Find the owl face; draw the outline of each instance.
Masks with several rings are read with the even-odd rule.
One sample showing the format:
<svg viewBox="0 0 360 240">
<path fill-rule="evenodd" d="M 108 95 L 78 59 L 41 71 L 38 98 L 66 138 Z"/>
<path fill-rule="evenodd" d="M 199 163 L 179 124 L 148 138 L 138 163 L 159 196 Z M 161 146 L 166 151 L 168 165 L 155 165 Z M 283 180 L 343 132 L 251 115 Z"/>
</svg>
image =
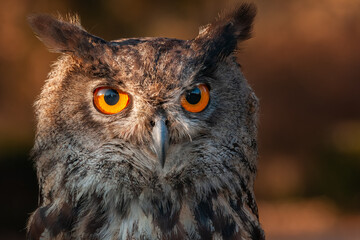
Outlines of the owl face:
<svg viewBox="0 0 360 240">
<path fill-rule="evenodd" d="M 29 20 L 32 27 L 41 40 L 53 51 L 65 53 L 56 64 L 36 104 L 38 120 L 38 137 L 34 148 L 46 160 L 39 166 L 41 178 L 46 179 L 52 174 L 53 168 L 63 169 L 59 175 L 65 175 L 74 186 L 70 184 L 74 189 L 79 188 L 78 183 L 82 176 L 98 176 L 93 187 L 102 179 L 106 179 L 109 186 L 125 179 L 129 186 L 147 186 L 151 177 L 177 176 L 178 181 L 185 181 L 181 175 L 210 178 L 224 172 L 224 164 L 228 164 L 227 168 L 235 167 L 250 176 L 255 172 L 256 144 L 256 126 L 255 121 L 257 106 L 256 98 L 243 76 L 233 54 L 238 40 L 249 39 L 253 14 L 240 9 L 244 13 L 220 20 L 201 29 L 199 34 L 194 40 L 184 40 L 161 38 L 122 39 L 108 42 L 100 38 L 90 35 L 77 24 L 58 20 L 46 15 L 32 16 Z M 137 177 L 128 181 L 129 172 L 135 171 Z M 244 167 L 239 167 L 238 160 L 247 156 L 243 161 Z M 44 157 L 44 148 L 52 158 Z"/>
<path fill-rule="evenodd" d="M 254 5 L 243 4 L 235 11 L 200 29 L 199 35 L 191 40 L 183 40 L 164 38 L 137 38 L 106 41 L 87 32 L 76 22 L 59 20 L 47 15 L 35 15 L 29 18 L 30 26 L 49 49 L 63 54 L 55 64 L 35 105 L 38 122 L 33 157 L 36 163 L 41 195 L 41 206 L 32 216 L 29 222 L 30 235 L 38 237 L 41 228 L 54 236 L 68 236 L 63 239 L 126 239 L 159 239 L 159 235 L 166 239 L 197 239 L 211 239 L 212 234 L 244 239 L 262 239 L 255 236 L 263 234 L 258 223 L 257 209 L 253 193 L 253 183 L 256 171 L 257 146 L 256 141 L 256 115 L 258 107 L 257 99 L 242 74 L 234 54 L 238 42 L 249 38 L 255 11 Z M 213 227 L 209 228 L 209 222 L 213 222 Z"/>
<path fill-rule="evenodd" d="M 156 161 L 148 164 L 159 164 L 163 167 L 170 162 L 165 161 L 168 154 L 174 147 L 193 140 L 205 133 L 209 124 L 207 123 L 214 110 L 211 96 L 211 76 L 206 75 L 205 69 L 199 69 L 194 63 L 194 51 L 189 48 L 189 44 L 183 41 L 168 39 L 153 39 L 141 40 L 137 39 L 134 45 L 122 45 L 121 43 L 128 40 L 114 42 L 112 48 L 111 65 L 107 66 L 110 72 L 101 78 L 89 75 L 88 83 L 89 87 L 85 92 L 89 95 L 86 99 L 90 112 L 88 119 L 107 127 L 96 130 L 109 138 L 104 141 L 115 141 L 120 140 L 144 150 L 148 154 L 147 158 Z M 115 106 L 114 111 L 108 110 L 111 106 Z M 162 52 L 158 52 L 162 48 L 167 48 Z M 75 83 L 81 87 L 85 84 Z M 110 99 L 109 95 L 113 95 L 113 100 Z M 122 106 L 117 109 L 116 105 Z"/>
<path fill-rule="evenodd" d="M 114 144 L 119 143 L 142 151 L 142 161 L 147 168 L 169 168 L 185 163 L 178 160 L 180 155 L 184 154 L 191 145 L 197 146 L 199 141 L 205 144 L 211 139 L 217 138 L 219 133 L 236 135 L 237 129 L 231 121 L 234 112 L 241 113 L 246 103 L 246 95 L 251 92 L 233 58 L 224 59 L 220 56 L 214 56 L 209 62 L 209 53 L 200 51 L 194 41 L 186 41 L 162 38 L 146 38 L 144 39 L 127 39 L 95 44 L 96 56 L 85 56 L 80 59 L 72 56 L 64 56 L 59 67 L 67 66 L 67 71 L 56 71 L 61 75 L 61 79 L 50 79 L 48 85 L 56 85 L 57 91 L 49 95 L 44 93 L 38 104 L 45 103 L 39 110 L 47 114 L 46 119 L 57 115 L 57 137 L 64 135 L 65 139 L 70 135 L 78 142 L 90 143 L 91 148 L 97 149 L 108 143 Z M 57 104 L 46 107 L 46 100 Z"/>
<path fill-rule="evenodd" d="M 79 168 L 64 170 L 78 177 L 78 171 L 92 170 L 94 174 L 102 174 L 110 168 L 116 169 L 115 165 L 123 163 L 137 170 L 143 176 L 154 174 L 159 175 L 173 174 L 178 175 L 185 171 L 197 173 L 201 176 L 216 174 L 223 169 L 224 158 L 218 157 L 230 144 L 235 154 L 228 156 L 230 163 L 240 156 L 251 155 L 246 162 L 253 170 L 256 156 L 256 130 L 255 117 L 257 106 L 256 98 L 243 76 L 233 54 L 238 40 L 249 39 L 253 14 L 245 11 L 238 19 L 234 16 L 222 19 L 201 29 L 199 34 L 194 40 L 184 40 L 161 38 L 122 39 L 109 42 L 89 34 L 76 23 L 61 21 L 46 15 L 31 16 L 29 22 L 40 39 L 53 51 L 65 53 L 56 64 L 36 105 L 38 118 L 38 138 L 34 149 L 50 149 L 54 156 L 63 155 L 65 145 L 71 154 L 76 154 L 67 158 L 83 159 L 95 158 L 93 161 L 75 161 Z M 44 167 L 44 179 L 52 171 Z M 99 162 L 105 162 L 106 167 L 98 166 Z M 57 158 L 48 162 L 60 162 Z M 245 150 L 235 146 L 245 146 Z M 74 166 L 66 162 L 66 166 Z"/>
</svg>

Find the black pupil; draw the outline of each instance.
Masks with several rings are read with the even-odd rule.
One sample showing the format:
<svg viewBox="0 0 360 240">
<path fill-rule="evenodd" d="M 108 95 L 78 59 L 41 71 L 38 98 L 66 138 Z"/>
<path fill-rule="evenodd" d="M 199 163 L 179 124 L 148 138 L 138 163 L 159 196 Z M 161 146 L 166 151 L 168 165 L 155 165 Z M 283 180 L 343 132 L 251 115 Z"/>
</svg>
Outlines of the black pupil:
<svg viewBox="0 0 360 240">
<path fill-rule="evenodd" d="M 118 103 L 119 99 L 119 95 L 117 91 L 113 89 L 109 89 L 105 92 L 104 97 L 104 99 L 107 104 L 110 105 L 114 105 Z"/>
<path fill-rule="evenodd" d="M 199 88 L 197 87 L 193 89 L 186 94 L 186 101 L 187 99 L 188 103 L 193 104 L 193 105 L 198 103 L 200 101 L 201 97 L 201 92 Z"/>
</svg>

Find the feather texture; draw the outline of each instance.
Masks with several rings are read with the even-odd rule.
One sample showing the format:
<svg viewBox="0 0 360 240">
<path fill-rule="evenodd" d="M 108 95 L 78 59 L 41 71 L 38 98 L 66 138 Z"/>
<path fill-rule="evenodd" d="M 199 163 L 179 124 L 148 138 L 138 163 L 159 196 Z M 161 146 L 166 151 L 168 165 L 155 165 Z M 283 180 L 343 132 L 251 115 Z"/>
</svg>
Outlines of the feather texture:
<svg viewBox="0 0 360 240">
<path fill-rule="evenodd" d="M 63 54 L 55 64 L 35 105 L 37 120 L 37 130 L 32 156 L 36 164 L 41 196 L 39 207 L 31 216 L 28 223 L 28 239 L 216 239 L 265 239 L 261 228 L 253 188 L 256 171 L 257 147 L 256 141 L 258 100 L 242 74 L 233 54 L 237 42 L 249 38 L 253 20 L 256 12 L 254 5 L 245 4 L 206 27 L 192 40 L 153 38 L 121 39 L 109 42 L 88 33 L 75 21 L 69 22 L 46 15 L 34 15 L 29 18 L 30 24 L 37 36 L 52 50 Z M 121 112 L 111 115 L 102 114 L 93 103 L 94 93 L 99 86 L 120 90 L 129 96 L 129 104 Z M 196 94 L 196 86 L 203 84 L 209 88 L 210 100 L 205 109 L 196 113 L 186 111 L 181 105 L 180 98 L 187 94 Z M 157 144 L 166 144 L 164 162 L 159 162 L 152 130 L 158 120 L 164 121 L 161 126 L 167 137 L 158 140 Z"/>
</svg>

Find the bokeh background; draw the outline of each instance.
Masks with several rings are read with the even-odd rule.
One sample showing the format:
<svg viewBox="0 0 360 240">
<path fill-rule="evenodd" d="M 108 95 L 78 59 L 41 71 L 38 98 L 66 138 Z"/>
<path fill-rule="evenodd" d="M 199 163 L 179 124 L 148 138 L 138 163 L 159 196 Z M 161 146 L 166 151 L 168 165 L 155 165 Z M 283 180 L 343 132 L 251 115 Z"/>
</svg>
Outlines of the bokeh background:
<svg viewBox="0 0 360 240">
<path fill-rule="evenodd" d="M 254 28 L 254 38 L 242 44 L 238 57 L 248 81 L 255 90 L 261 102 L 259 129 L 260 152 L 258 178 L 256 182 L 256 189 L 261 221 L 269 239 L 360 239 L 360 33 L 360 0 L 261 0 L 255 1 L 259 9 Z M 63 14 L 77 12 L 81 17 L 83 26 L 92 33 L 108 40 L 126 37 L 149 36 L 161 36 L 190 39 L 197 35 L 198 27 L 212 21 L 221 10 L 235 5 L 240 1 L 198 0 L 102 0 L 56 0 L 0 0 L 0 185 L 1 189 L 0 206 L 0 239 L 24 239 L 26 220 L 37 204 L 38 192 L 35 172 L 28 156 L 33 142 L 35 125 L 32 105 L 40 91 L 52 63 L 59 56 L 49 52 L 34 36 L 26 22 L 26 15 L 36 12 L 59 13 Z"/>
</svg>

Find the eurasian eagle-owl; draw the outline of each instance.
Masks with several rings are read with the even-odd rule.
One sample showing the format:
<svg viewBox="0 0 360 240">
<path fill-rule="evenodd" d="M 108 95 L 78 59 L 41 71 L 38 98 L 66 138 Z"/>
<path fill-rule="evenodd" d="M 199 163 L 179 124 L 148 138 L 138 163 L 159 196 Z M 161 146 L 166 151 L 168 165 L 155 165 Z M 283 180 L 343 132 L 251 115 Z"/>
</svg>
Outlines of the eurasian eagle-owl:
<svg viewBox="0 0 360 240">
<path fill-rule="evenodd" d="M 201 28 L 198 36 L 191 40 L 183 40 L 164 38 L 135 38 L 106 41 L 85 31 L 75 19 L 64 21 L 44 14 L 29 16 L 29 23 L 36 34 L 49 49 L 63 54 L 55 64 L 35 105 L 37 118 L 37 130 L 32 155 L 36 165 L 41 196 L 38 209 L 31 215 L 28 225 L 28 239 L 265 239 L 258 218 L 258 212 L 253 190 L 257 159 L 256 120 L 258 100 L 245 79 L 235 58 L 237 42 L 249 39 L 256 10 L 254 4 L 243 4 L 234 11 Z"/>
</svg>

